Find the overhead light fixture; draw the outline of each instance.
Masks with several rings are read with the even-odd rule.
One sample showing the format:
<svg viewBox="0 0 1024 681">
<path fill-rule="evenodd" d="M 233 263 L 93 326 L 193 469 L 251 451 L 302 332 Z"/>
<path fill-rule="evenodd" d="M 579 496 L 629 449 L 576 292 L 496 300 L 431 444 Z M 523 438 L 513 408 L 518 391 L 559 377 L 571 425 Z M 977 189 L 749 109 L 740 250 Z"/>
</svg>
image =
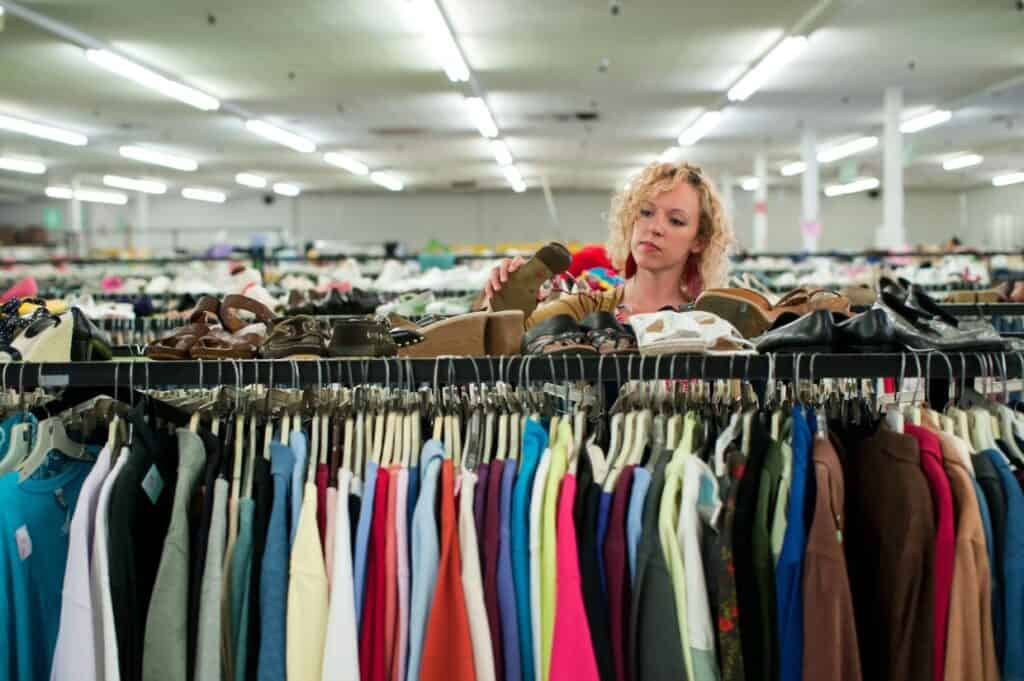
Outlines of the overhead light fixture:
<svg viewBox="0 0 1024 681">
<path fill-rule="evenodd" d="M 799 161 L 784 164 L 781 168 L 780 171 L 782 175 L 788 177 L 798 175 L 804 173 L 806 170 L 806 163 Z"/>
<path fill-rule="evenodd" d="M 407 6 L 411 14 L 415 25 L 420 27 L 427 36 L 433 53 L 451 82 L 468 82 L 470 75 L 469 68 L 462 56 L 460 49 L 450 28 L 435 0 L 410 0 Z"/>
<path fill-rule="evenodd" d="M 718 110 L 705 111 L 694 123 L 693 123 L 678 136 L 678 142 L 680 146 L 691 146 L 695 144 L 716 126 L 720 120 L 722 112 Z"/>
<path fill-rule="evenodd" d="M 288 197 L 297 197 L 301 192 L 300 188 L 295 185 L 287 183 L 275 183 L 272 188 L 274 192 L 280 195 Z"/>
<path fill-rule="evenodd" d="M 1024 182 L 1024 172 L 1015 172 L 1013 173 L 1005 174 L 994 177 L 992 181 L 993 186 L 997 187 L 1001 187 L 1020 183 Z"/>
<path fill-rule="evenodd" d="M 190 172 L 198 170 L 198 163 L 194 160 L 151 150 L 135 146 L 123 146 L 118 150 L 121 156 L 130 159 L 183 171 Z"/>
<path fill-rule="evenodd" d="M 184 188 L 181 193 L 184 198 L 192 200 L 214 203 L 224 203 L 226 200 L 226 194 L 220 191 L 207 189 L 195 188 Z"/>
<path fill-rule="evenodd" d="M 827 197 L 836 197 L 876 189 L 880 186 L 879 179 L 872 177 L 865 177 L 843 184 L 826 185 L 824 192 Z"/>
<path fill-rule="evenodd" d="M 213 111 L 220 108 L 220 102 L 215 98 L 196 89 L 170 79 L 121 56 L 107 50 L 88 49 L 85 54 L 90 61 L 114 73 L 167 96 L 204 111 Z"/>
<path fill-rule="evenodd" d="M 74 190 L 71 188 L 60 186 L 52 186 L 45 189 L 46 196 L 58 199 L 76 199 L 83 202 L 98 203 L 114 205 L 125 205 L 128 201 L 127 195 L 117 192 L 110 192 L 99 190 L 84 189 Z"/>
<path fill-rule="evenodd" d="M 957 170 L 974 166 L 981 164 L 984 159 L 981 155 L 975 154 L 964 154 L 943 161 L 942 166 L 944 170 L 950 171 Z"/>
<path fill-rule="evenodd" d="M 366 175 L 370 172 L 368 166 L 343 154 L 335 152 L 324 153 L 324 160 L 328 163 L 336 166 L 356 175 Z"/>
<path fill-rule="evenodd" d="M 480 134 L 486 138 L 493 138 L 498 136 L 498 128 L 488 107 L 486 102 L 480 97 L 466 97 L 465 101 L 469 109 L 471 117 Z"/>
<path fill-rule="evenodd" d="M 300 136 L 260 120 L 246 120 L 246 128 L 250 131 L 269 140 L 303 153 L 310 153 L 316 151 L 316 145 L 312 142 Z"/>
<path fill-rule="evenodd" d="M 515 192 L 520 193 L 526 191 L 526 185 L 518 168 L 514 165 L 509 165 L 502 168 L 502 170 L 507 180 Z"/>
<path fill-rule="evenodd" d="M 867 136 L 845 143 L 833 146 L 818 152 L 817 159 L 820 163 L 829 163 L 875 148 L 878 144 L 878 138 L 873 136 Z"/>
<path fill-rule="evenodd" d="M 267 187 L 267 180 L 260 176 L 248 173 L 240 173 L 235 176 L 235 182 L 241 185 L 253 188 L 261 189 Z"/>
<path fill-rule="evenodd" d="M 32 161 L 7 157 L 0 157 L 0 170 L 39 175 L 46 173 L 46 167 L 43 163 Z"/>
<path fill-rule="evenodd" d="M 495 159 L 500 166 L 507 166 L 513 163 L 513 158 L 511 153 L 506 144 L 503 140 L 493 140 L 491 143 L 491 149 Z"/>
<path fill-rule="evenodd" d="M 373 182 L 391 191 L 401 191 L 404 187 L 403 183 L 396 176 L 383 172 L 372 172 L 369 176 Z"/>
<path fill-rule="evenodd" d="M 756 177 L 747 177 L 741 179 L 741 188 L 745 191 L 751 192 L 757 190 L 760 186 L 760 180 Z"/>
<path fill-rule="evenodd" d="M 0 114 L 0 129 L 75 146 L 85 146 L 88 142 L 87 136 L 81 134 L 46 125 L 39 124 Z"/>
<path fill-rule="evenodd" d="M 166 184 L 156 181 L 128 178 L 112 175 L 105 175 L 103 178 L 103 184 L 110 187 L 140 192 L 150 194 L 164 194 L 167 190 Z"/>
<path fill-rule="evenodd" d="M 727 92 L 727 96 L 730 101 L 739 102 L 746 100 L 765 83 L 768 78 L 777 72 L 783 66 L 797 56 L 807 45 L 808 41 L 806 36 L 790 36 L 780 42 L 756 65 L 752 68 Z"/>
<path fill-rule="evenodd" d="M 903 122 L 900 127 L 900 132 L 906 134 L 912 134 L 944 123 L 950 120 L 953 112 L 940 109 L 918 116 L 909 119 Z"/>
</svg>

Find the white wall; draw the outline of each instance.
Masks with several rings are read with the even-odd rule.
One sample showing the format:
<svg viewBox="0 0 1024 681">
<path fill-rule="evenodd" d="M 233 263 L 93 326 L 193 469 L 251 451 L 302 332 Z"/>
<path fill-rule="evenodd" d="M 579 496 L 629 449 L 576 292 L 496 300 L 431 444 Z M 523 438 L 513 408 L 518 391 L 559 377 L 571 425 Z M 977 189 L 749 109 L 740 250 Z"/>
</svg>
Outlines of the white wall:
<svg viewBox="0 0 1024 681">
<path fill-rule="evenodd" d="M 150 197 L 150 235 L 136 233 L 135 244 L 161 250 L 171 246 L 170 228 L 181 229 L 178 246 L 199 250 L 217 239 L 218 230 L 229 228 L 225 236 L 235 244 L 247 244 L 252 233 L 270 229 L 287 230 L 300 240 L 330 239 L 377 243 L 394 239 L 417 249 L 433 237 L 448 242 L 490 243 L 550 239 L 604 241 L 610 194 L 602 192 L 554 192 L 560 223 L 552 223 L 541 191 L 531 191 L 519 196 L 508 192 L 455 193 L 347 194 L 310 194 L 265 205 L 260 197 L 236 199 L 222 205 L 201 203 L 177 198 Z M 941 191 L 907 191 L 906 223 L 909 243 L 937 243 L 956 235 L 972 246 L 999 247 L 991 238 L 992 224 L 1014 223 L 1016 245 L 1024 245 L 1024 188 L 979 189 L 967 194 L 964 224 L 960 194 Z M 823 249 L 860 249 L 872 246 L 874 231 L 882 220 L 881 200 L 859 195 L 821 200 L 823 232 L 819 245 Z M 799 230 L 801 205 L 798 191 L 775 188 L 768 193 L 769 248 L 774 251 L 795 251 L 803 248 Z M 86 221 L 99 233 L 94 246 L 124 246 L 126 228 L 135 222 L 136 208 L 131 203 L 123 207 L 88 205 Z M 45 200 L 0 206 L 0 224 L 26 225 L 41 222 Z M 736 189 L 734 225 L 740 242 L 749 245 L 753 218 L 753 194 Z M 60 207 L 69 223 L 69 201 L 49 202 Z"/>
<path fill-rule="evenodd" d="M 989 248 L 1001 250 L 1015 249 L 1024 247 L 1024 184 L 998 188 L 990 186 L 970 192 L 967 197 L 966 211 L 979 243 Z"/>
</svg>

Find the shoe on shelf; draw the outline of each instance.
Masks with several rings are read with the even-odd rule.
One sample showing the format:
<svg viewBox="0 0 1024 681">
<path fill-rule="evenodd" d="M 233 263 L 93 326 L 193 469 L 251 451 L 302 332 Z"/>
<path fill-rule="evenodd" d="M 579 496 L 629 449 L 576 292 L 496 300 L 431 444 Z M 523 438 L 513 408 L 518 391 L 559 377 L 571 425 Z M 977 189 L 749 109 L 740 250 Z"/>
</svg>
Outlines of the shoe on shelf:
<svg viewBox="0 0 1024 681">
<path fill-rule="evenodd" d="M 488 321 L 488 312 L 477 312 L 448 318 L 421 326 L 416 329 L 423 337 L 423 342 L 401 348 L 398 354 L 402 357 L 411 357 L 430 358 L 446 355 L 481 357 L 487 355 L 486 340 L 486 333 Z"/>
<path fill-rule="evenodd" d="M 61 315 L 54 315 L 41 308 L 33 316 L 33 321 L 7 346 L 0 350 L 0 361 L 51 362 L 88 361 L 109 360 L 112 356 L 109 338 L 76 307 Z"/>
<path fill-rule="evenodd" d="M 273 314 L 266 306 L 246 296 L 230 295 L 224 298 L 219 307 L 219 316 L 222 326 L 211 328 L 208 333 L 198 338 L 196 342 L 190 349 L 190 357 L 197 359 L 251 359 L 256 357 L 261 346 L 273 324 Z M 240 311 L 248 312 L 253 319 L 243 320 Z"/>
<path fill-rule="evenodd" d="M 596 353 L 595 348 L 588 339 L 588 332 L 571 315 L 555 315 L 532 327 L 523 335 L 521 347 L 521 354 L 571 354 L 592 355 Z"/>
<path fill-rule="evenodd" d="M 528 318 L 538 305 L 538 294 L 544 283 L 569 269 L 572 257 L 567 248 L 561 243 L 551 242 L 541 248 L 517 270 L 509 274 L 508 279 L 497 293 L 490 299 L 490 310 L 497 312 L 511 310 L 519 310 Z"/>
<path fill-rule="evenodd" d="M 854 316 L 844 322 L 835 325 L 834 331 L 835 351 L 841 353 L 901 353 L 904 348 L 898 340 L 893 322 L 884 310 L 876 307 Z"/>
<path fill-rule="evenodd" d="M 380 317 L 364 316 L 353 316 L 334 321 L 327 352 L 330 357 L 391 357 L 397 354 L 399 341 L 405 344 L 414 343 L 419 333 L 411 329 L 392 329 L 388 321 Z"/>
<path fill-rule="evenodd" d="M 823 310 L 815 310 L 790 323 L 773 329 L 753 339 L 758 353 L 832 353 L 834 348 L 835 326 L 833 313 Z"/>
<path fill-rule="evenodd" d="M 219 316 L 220 302 L 212 296 L 204 296 L 195 306 L 189 317 L 189 321 L 187 325 L 175 328 L 173 332 L 146 346 L 145 355 L 154 360 L 188 360 L 193 346 L 213 329 L 219 328 L 221 323 Z"/>
<path fill-rule="evenodd" d="M 326 356 L 328 336 L 316 319 L 310 316 L 297 316 L 277 320 L 273 328 L 260 347 L 260 356 L 269 359 L 318 359 Z"/>
</svg>

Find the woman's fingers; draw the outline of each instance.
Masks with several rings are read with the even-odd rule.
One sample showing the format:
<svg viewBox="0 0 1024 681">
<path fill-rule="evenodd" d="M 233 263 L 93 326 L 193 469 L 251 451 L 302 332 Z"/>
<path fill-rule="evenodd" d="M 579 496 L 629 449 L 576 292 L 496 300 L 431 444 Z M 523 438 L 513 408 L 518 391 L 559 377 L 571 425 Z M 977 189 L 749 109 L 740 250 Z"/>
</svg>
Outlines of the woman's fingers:
<svg viewBox="0 0 1024 681">
<path fill-rule="evenodd" d="M 506 258 L 497 266 L 492 271 L 489 279 L 485 287 L 485 294 L 487 298 L 491 298 L 503 288 L 503 284 L 507 283 L 509 275 L 519 269 L 525 261 L 520 257 L 510 259 Z"/>
</svg>

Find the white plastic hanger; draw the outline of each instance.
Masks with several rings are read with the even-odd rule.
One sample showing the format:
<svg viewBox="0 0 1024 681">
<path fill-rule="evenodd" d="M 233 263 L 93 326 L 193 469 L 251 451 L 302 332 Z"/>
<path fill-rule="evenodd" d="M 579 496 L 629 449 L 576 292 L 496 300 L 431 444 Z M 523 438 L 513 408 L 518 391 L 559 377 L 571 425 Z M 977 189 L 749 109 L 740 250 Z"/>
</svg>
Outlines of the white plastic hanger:
<svg viewBox="0 0 1024 681">
<path fill-rule="evenodd" d="M 86 445 L 71 440 L 67 434 L 62 417 L 52 417 L 39 422 L 34 446 L 28 456 L 17 469 L 20 473 L 19 482 L 26 480 L 46 461 L 47 456 L 53 449 L 68 457 L 81 460 L 89 459 L 86 455 Z"/>
</svg>

